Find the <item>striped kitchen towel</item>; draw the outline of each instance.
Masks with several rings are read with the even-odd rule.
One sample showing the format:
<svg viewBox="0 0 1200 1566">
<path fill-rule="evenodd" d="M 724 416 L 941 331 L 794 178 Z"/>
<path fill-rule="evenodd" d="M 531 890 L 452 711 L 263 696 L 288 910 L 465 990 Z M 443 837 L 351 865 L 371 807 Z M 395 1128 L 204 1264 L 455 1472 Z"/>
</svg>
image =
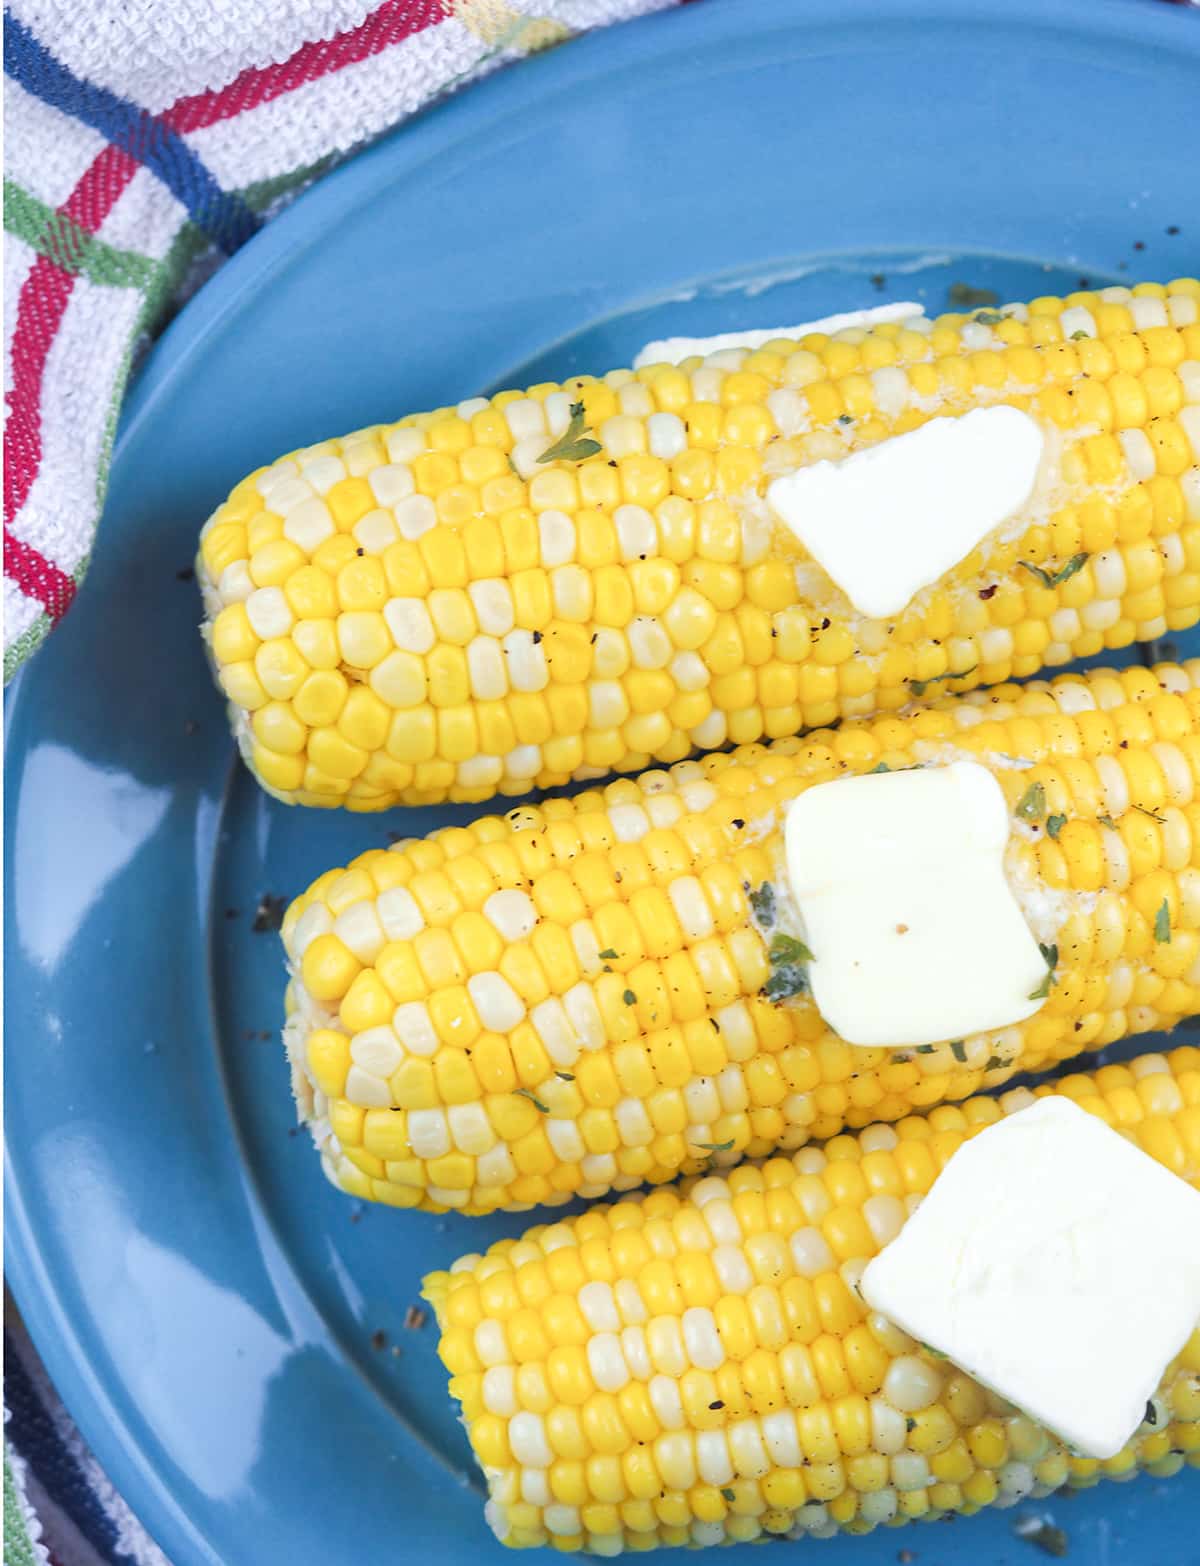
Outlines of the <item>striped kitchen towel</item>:
<svg viewBox="0 0 1200 1566">
<path fill-rule="evenodd" d="M 6 681 L 67 610 L 84 576 L 101 508 L 118 411 L 137 350 L 175 302 L 256 232 L 281 204 L 334 163 L 459 84 L 499 63 L 545 47 L 584 29 L 664 8 L 674 0 L 352 0 L 17 0 L 5 14 L 6 421 L 4 443 L 4 596 Z"/>
</svg>

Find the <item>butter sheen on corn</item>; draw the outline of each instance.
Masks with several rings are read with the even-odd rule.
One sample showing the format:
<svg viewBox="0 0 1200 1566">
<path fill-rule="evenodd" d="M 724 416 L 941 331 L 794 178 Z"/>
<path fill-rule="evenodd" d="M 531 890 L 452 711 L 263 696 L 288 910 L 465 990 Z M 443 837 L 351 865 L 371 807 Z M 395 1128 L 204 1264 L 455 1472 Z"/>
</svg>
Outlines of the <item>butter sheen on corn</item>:
<svg viewBox="0 0 1200 1566">
<path fill-rule="evenodd" d="M 768 1153 L 1002 1084 L 1017 1070 L 1045 1070 L 1077 1054 L 1200 1012 L 1200 662 L 1067 676 L 940 701 L 922 710 L 696 761 L 381 849 L 320 877 L 288 910 L 282 933 L 292 972 L 285 1032 L 297 1100 L 332 1180 L 351 1194 L 400 1206 L 479 1213 L 593 1195 Z M 1037 940 L 1057 948 L 1053 983 L 1040 1011 L 1015 1026 L 918 1049 L 854 1048 L 833 1034 L 803 991 L 775 1003 L 762 991 L 777 978 L 750 897 L 781 883 L 782 809 L 803 788 L 841 776 L 959 758 L 976 760 L 996 776 L 1013 816 L 1005 873 Z"/>
<path fill-rule="evenodd" d="M 198 555 L 208 644 L 245 758 L 268 790 L 286 801 L 375 811 L 399 803 L 473 800 L 681 759 L 688 754 L 903 707 L 928 681 L 989 684 L 1191 626 L 1200 616 L 1200 282 L 1184 279 L 1035 300 L 1027 306 L 808 336 L 710 362 L 695 359 L 479 398 L 300 450 L 243 480 L 205 526 Z M 840 457 L 943 416 L 999 401 L 1030 412 L 1057 445 L 1055 488 L 1018 531 L 1001 529 L 894 618 L 861 618 L 762 501 L 771 480 L 806 464 Z M 568 428 L 577 399 L 600 452 L 582 459 L 538 460 Z"/>
<path fill-rule="evenodd" d="M 1166 1369 L 1144 1422 L 1120 1452 L 1105 1461 L 1073 1456 L 1054 1435 L 866 1306 L 856 1287 L 867 1262 L 895 1237 L 962 1141 L 1049 1093 L 1063 1094 L 1113 1127 L 1183 1180 L 1200 1185 L 1200 1049 L 1185 1048 L 995 1098 L 979 1097 L 798 1151 L 536 1227 L 426 1278 L 425 1291 L 441 1327 L 440 1353 L 488 1488 L 487 1520 L 504 1543 L 612 1555 L 628 1549 L 834 1535 L 976 1511 L 1145 1472 L 1161 1478 L 1200 1464 L 1200 1327 Z"/>
</svg>

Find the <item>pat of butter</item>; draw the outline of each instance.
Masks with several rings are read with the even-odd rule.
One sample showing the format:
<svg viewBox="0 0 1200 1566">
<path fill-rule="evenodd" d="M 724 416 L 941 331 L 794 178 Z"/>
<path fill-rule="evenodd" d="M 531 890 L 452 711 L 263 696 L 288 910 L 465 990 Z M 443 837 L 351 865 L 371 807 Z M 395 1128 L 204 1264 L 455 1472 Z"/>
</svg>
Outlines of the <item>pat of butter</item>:
<svg viewBox="0 0 1200 1566">
<path fill-rule="evenodd" d="M 868 1303 L 1040 1422 L 1078 1451 L 1101 1460 L 1115 1455 L 1144 1420 L 1147 1402 L 1200 1319 L 1200 1193 L 1066 1097 L 1050 1096 L 989 1127 L 954 1153 L 913 1216 L 864 1272 L 860 1286 Z"/>
<path fill-rule="evenodd" d="M 677 364 L 689 357 L 704 356 L 731 349 L 756 349 L 777 338 L 796 339 L 812 333 L 832 334 L 852 327 L 866 328 L 883 323 L 923 316 L 923 306 L 912 302 L 897 302 L 830 316 L 792 326 L 728 332 L 701 338 L 677 337 L 652 341 L 641 349 L 634 360 L 633 369 L 639 369 L 647 365 L 664 363 Z"/>
<path fill-rule="evenodd" d="M 1045 984 L 1046 963 L 1005 878 L 1003 858 L 1011 824 L 1003 792 L 993 775 L 974 761 L 831 781 L 806 790 L 788 808 L 785 820 L 785 850 L 789 882 L 814 959 L 808 971 L 814 1001 L 825 1020 L 848 1043 L 865 1046 L 907 1046 L 960 1039 L 971 1033 L 1007 1026 L 1034 1014 L 1045 1001 L 1030 997 Z"/>
<path fill-rule="evenodd" d="M 900 613 L 916 595 L 964 559 L 994 529 L 1028 502 L 1036 482 L 1045 439 L 1038 424 L 1021 410 L 999 405 L 976 409 L 960 417 L 943 417 L 836 461 L 823 460 L 776 479 L 767 490 L 767 502 L 861 613 L 879 619 Z"/>
</svg>

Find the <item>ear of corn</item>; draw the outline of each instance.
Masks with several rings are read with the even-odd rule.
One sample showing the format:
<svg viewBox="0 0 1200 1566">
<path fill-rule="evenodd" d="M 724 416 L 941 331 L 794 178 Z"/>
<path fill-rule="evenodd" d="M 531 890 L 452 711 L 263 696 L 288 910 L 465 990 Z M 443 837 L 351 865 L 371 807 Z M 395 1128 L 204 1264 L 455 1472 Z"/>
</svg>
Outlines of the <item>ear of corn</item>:
<svg viewBox="0 0 1200 1566">
<path fill-rule="evenodd" d="M 1008 1505 L 1055 1489 L 1200 1466 L 1200 1327 L 1166 1370 L 1145 1422 L 1120 1454 L 1106 1461 L 1074 1457 L 1054 1435 L 866 1307 L 855 1289 L 867 1261 L 892 1239 L 963 1139 L 1034 1101 L 1022 1088 L 839 1137 L 827 1144 L 589 1211 L 496 1244 L 425 1280 L 442 1333 L 440 1352 L 489 1491 L 488 1519 L 504 1542 L 613 1554 L 628 1549 L 829 1534 Z M 1037 1088 L 1068 1095 L 1190 1183 L 1200 1184 L 1200 1049 L 1186 1048 Z"/>
<path fill-rule="evenodd" d="M 323 875 L 289 909 L 282 932 L 293 972 L 286 1034 L 297 1097 L 333 1181 L 355 1195 L 392 1204 L 479 1213 L 664 1181 L 715 1159 L 725 1165 L 1003 1084 L 1016 1071 L 1041 1070 L 1130 1034 L 1168 1026 L 1200 1009 L 1200 661 L 1010 686 L 863 724 L 712 757 L 395 845 Z M 1019 1026 L 914 1050 L 852 1048 L 829 1031 L 807 994 L 779 981 L 763 932 L 763 887 L 779 886 L 782 809 L 803 788 L 844 774 L 971 757 L 994 771 L 1014 813 L 1005 871 L 1036 938 L 1055 951 L 1054 980 L 1043 1008 Z"/>
<path fill-rule="evenodd" d="M 271 793 L 295 803 L 377 810 L 394 804 L 473 800 L 681 759 L 688 754 L 899 708 L 931 683 L 991 684 L 1195 624 L 1200 609 L 1200 281 L 1188 279 L 1038 299 L 1027 305 L 775 342 L 760 350 L 482 397 L 298 451 L 241 482 L 204 528 L 199 558 L 208 643 L 245 758 Z M 861 619 L 761 500 L 773 476 L 910 430 L 931 417 L 997 401 L 1030 410 L 1056 445 L 1055 483 L 1016 528 L 1000 531 L 892 621 Z"/>
</svg>

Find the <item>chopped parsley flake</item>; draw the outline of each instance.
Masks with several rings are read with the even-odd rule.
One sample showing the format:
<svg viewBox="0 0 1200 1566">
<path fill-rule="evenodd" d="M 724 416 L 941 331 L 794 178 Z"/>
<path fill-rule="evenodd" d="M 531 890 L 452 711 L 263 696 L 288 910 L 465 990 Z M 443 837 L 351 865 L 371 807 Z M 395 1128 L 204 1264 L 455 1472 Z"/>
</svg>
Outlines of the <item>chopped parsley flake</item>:
<svg viewBox="0 0 1200 1566">
<path fill-rule="evenodd" d="M 1047 965 L 1047 972 L 1041 984 L 1027 996 L 1031 1000 L 1038 1000 L 1047 998 L 1055 982 L 1055 972 L 1058 962 L 1059 954 L 1057 944 L 1048 944 L 1039 943 L 1039 949 Z"/>
<path fill-rule="evenodd" d="M 1046 1554 L 1056 1558 L 1066 1558 L 1069 1545 L 1068 1536 L 1064 1530 L 1054 1525 L 1046 1517 L 1027 1517 L 1014 1524 L 1013 1531 L 1017 1537 L 1032 1544 Z"/>
<path fill-rule="evenodd" d="M 735 1493 L 731 1488 L 723 1487 L 720 1492 L 724 1500 L 731 1503 L 736 1499 Z"/>
<path fill-rule="evenodd" d="M 561 437 L 546 448 L 537 461 L 542 464 L 558 460 L 579 461 L 599 453 L 602 449 L 601 443 L 585 434 L 585 406 L 581 401 L 570 405 L 570 422 Z"/>
<path fill-rule="evenodd" d="M 1088 339 L 1091 334 L 1085 329 L 1080 328 L 1071 333 L 1069 340 L 1074 341 Z"/>
<path fill-rule="evenodd" d="M 930 1044 L 916 1045 L 916 1053 L 921 1054 L 930 1054 L 934 1053 L 936 1046 Z"/>
<path fill-rule="evenodd" d="M 628 1007 L 637 1003 L 637 995 L 630 989 L 626 989 L 623 993 L 623 1001 Z"/>
<path fill-rule="evenodd" d="M 929 686 L 944 681 L 951 681 L 965 678 L 976 670 L 979 665 L 976 664 L 960 671 L 949 671 L 942 675 L 931 677 L 925 680 L 908 680 L 908 686 L 913 696 L 919 698 L 924 696 Z"/>
<path fill-rule="evenodd" d="M 543 1102 L 529 1089 L 524 1087 L 520 1087 L 514 1091 L 515 1096 L 521 1096 L 527 1098 L 534 1106 L 537 1110 L 543 1114 L 549 1114 L 549 1107 Z"/>
<path fill-rule="evenodd" d="M 803 941 L 789 935 L 778 933 L 772 938 L 769 949 L 769 955 L 773 963 L 788 963 L 801 961 L 810 962 L 815 960 L 811 952 Z"/>
<path fill-rule="evenodd" d="M 881 760 L 875 767 L 871 769 L 871 774 L 876 774 L 889 773 L 891 770 L 888 764 Z"/>
<path fill-rule="evenodd" d="M 1171 931 L 1170 908 L 1168 899 L 1164 898 L 1163 902 L 1156 912 L 1154 924 L 1154 934 L 1156 942 L 1160 944 L 1169 944 L 1171 940 Z"/>
<path fill-rule="evenodd" d="M 575 1080 L 574 1074 L 561 1070 L 556 1071 L 556 1076 L 563 1081 L 571 1082 Z"/>
<path fill-rule="evenodd" d="M 699 1143 L 695 1145 L 702 1150 L 712 1152 L 721 1152 L 733 1150 L 734 1143 L 732 1139 L 721 1143 Z"/>
<path fill-rule="evenodd" d="M 1052 814 L 1047 818 L 1046 827 L 1048 835 L 1053 839 L 1057 840 L 1063 827 L 1066 823 L 1067 817 L 1062 814 Z"/>
<path fill-rule="evenodd" d="M 1152 1426 L 1156 1426 L 1158 1422 L 1157 1410 L 1153 1401 L 1148 1399 L 1143 1422 Z"/>
<path fill-rule="evenodd" d="M 1055 572 L 1051 572 L 1040 566 L 1024 560 L 1018 561 L 1019 565 L 1031 573 L 1047 588 L 1055 588 L 1068 580 L 1080 571 L 1089 558 L 1089 552 L 1079 552 L 1073 556 Z"/>
<path fill-rule="evenodd" d="M 959 306 L 967 310 L 973 310 L 983 307 L 995 307 L 999 302 L 999 295 L 992 289 L 975 287 L 959 280 L 950 285 L 947 295 L 949 303 L 954 306 Z"/>
<path fill-rule="evenodd" d="M 604 960 L 612 960 L 617 958 L 618 954 L 613 948 L 606 948 L 598 952 L 599 957 Z"/>
<path fill-rule="evenodd" d="M 1111 815 L 1105 814 L 1097 818 L 1099 823 L 1110 830 L 1117 831 L 1116 824 Z"/>
<path fill-rule="evenodd" d="M 1042 820 L 1046 813 L 1046 798 L 1044 785 L 1039 781 L 1030 784 L 1017 805 L 1015 813 L 1021 819 L 1027 822 L 1034 822 Z"/>
<path fill-rule="evenodd" d="M 962 1040 L 952 1042 L 950 1047 L 955 1059 L 960 1063 L 965 1064 L 967 1059 L 965 1044 Z"/>
<path fill-rule="evenodd" d="M 774 926 L 776 918 L 776 900 L 774 888 L 770 882 L 764 882 L 761 886 L 749 892 L 749 902 L 754 917 L 764 929 L 770 929 Z"/>
<path fill-rule="evenodd" d="M 764 998 L 774 1003 L 785 1000 L 805 991 L 808 987 L 807 977 L 802 964 L 816 960 L 803 941 L 778 931 L 768 944 L 768 957 L 772 971 L 761 992 Z"/>
<path fill-rule="evenodd" d="M 1146 807 L 1135 804 L 1133 808 L 1161 824 L 1165 824 L 1166 817 Z"/>
</svg>

